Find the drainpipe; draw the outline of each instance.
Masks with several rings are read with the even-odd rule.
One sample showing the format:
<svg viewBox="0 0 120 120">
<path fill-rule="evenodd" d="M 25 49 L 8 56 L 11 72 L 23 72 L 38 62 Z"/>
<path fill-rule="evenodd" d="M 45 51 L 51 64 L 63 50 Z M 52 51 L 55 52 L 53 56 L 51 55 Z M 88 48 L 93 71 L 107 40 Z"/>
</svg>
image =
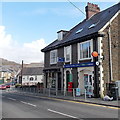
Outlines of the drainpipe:
<svg viewBox="0 0 120 120">
<path fill-rule="evenodd" d="M 108 39 L 109 53 L 109 72 L 110 78 L 109 82 L 112 82 L 113 80 L 112 66 L 112 55 L 111 42 L 111 30 L 110 25 L 112 24 L 109 24 L 108 33 Z"/>
</svg>

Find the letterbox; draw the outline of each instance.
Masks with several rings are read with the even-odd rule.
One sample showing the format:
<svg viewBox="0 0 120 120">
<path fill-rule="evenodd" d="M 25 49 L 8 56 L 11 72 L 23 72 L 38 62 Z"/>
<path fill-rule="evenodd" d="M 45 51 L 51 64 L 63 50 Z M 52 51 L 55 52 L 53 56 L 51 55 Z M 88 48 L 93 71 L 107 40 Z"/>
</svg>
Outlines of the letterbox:
<svg viewBox="0 0 120 120">
<path fill-rule="evenodd" d="M 68 92 L 72 92 L 73 82 L 68 82 Z"/>
</svg>

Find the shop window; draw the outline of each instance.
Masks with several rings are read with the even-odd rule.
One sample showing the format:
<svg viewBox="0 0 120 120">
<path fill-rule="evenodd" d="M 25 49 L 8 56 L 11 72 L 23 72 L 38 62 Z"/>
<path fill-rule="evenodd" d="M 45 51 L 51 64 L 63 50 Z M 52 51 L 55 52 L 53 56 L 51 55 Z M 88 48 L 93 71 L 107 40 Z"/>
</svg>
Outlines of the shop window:
<svg viewBox="0 0 120 120">
<path fill-rule="evenodd" d="M 52 78 L 51 84 L 51 88 L 55 88 L 56 86 L 56 73 L 52 73 L 52 77 L 51 80 Z"/>
<path fill-rule="evenodd" d="M 91 46 L 90 41 L 86 41 L 88 42 L 80 43 L 80 59 L 86 59 L 91 58 Z"/>
<path fill-rule="evenodd" d="M 56 64 L 57 62 L 57 50 L 52 50 L 54 51 L 50 51 L 50 64 Z"/>
<path fill-rule="evenodd" d="M 50 74 L 49 72 L 47 83 L 47 88 L 56 88 L 56 73 L 52 72 Z"/>
</svg>

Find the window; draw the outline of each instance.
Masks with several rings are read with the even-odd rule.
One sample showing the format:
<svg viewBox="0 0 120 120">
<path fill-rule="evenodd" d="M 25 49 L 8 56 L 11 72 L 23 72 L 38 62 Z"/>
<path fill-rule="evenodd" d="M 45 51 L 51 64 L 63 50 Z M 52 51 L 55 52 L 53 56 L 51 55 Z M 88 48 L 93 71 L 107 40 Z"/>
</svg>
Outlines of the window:
<svg viewBox="0 0 120 120">
<path fill-rule="evenodd" d="M 76 34 L 82 32 L 83 30 L 83 28 L 82 28 L 78 30 L 77 29 Z"/>
<path fill-rule="evenodd" d="M 66 62 L 70 62 L 71 58 L 71 46 L 68 46 L 64 48 L 65 61 Z"/>
<path fill-rule="evenodd" d="M 59 32 L 58 35 L 58 40 L 62 40 L 63 38 L 63 32 Z"/>
<path fill-rule="evenodd" d="M 92 58 L 91 57 L 91 48 L 90 41 L 86 41 L 88 42 L 80 43 L 80 59 Z"/>
<path fill-rule="evenodd" d="M 90 29 L 96 26 L 100 21 L 99 21 L 95 23 L 94 23 L 89 26 L 89 30 Z"/>
<path fill-rule="evenodd" d="M 30 77 L 30 81 L 33 81 L 35 79 L 32 77 Z"/>
<path fill-rule="evenodd" d="M 50 52 L 50 64 L 56 64 L 57 62 L 57 50 L 54 50 Z"/>
<path fill-rule="evenodd" d="M 37 80 L 37 76 L 35 76 L 35 80 Z"/>
</svg>

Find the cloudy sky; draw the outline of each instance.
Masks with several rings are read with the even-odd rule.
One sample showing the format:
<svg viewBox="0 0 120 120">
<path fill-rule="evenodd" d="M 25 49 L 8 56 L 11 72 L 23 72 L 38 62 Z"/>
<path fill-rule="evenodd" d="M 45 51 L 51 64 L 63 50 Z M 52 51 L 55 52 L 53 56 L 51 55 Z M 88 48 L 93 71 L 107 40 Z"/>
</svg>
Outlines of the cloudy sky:
<svg viewBox="0 0 120 120">
<path fill-rule="evenodd" d="M 57 38 L 57 31 L 62 30 L 60 29 L 69 30 L 84 19 L 85 17 L 86 16 L 74 7 L 68 2 L 2 2 L 4 3 L 0 4 L 0 8 L 2 11 L 0 14 L 1 18 L 2 16 L 2 21 L 0 21 L 0 58 L 3 58 L 21 63 L 23 59 L 25 63 L 38 62 L 44 61 L 44 56 L 41 52 L 40 50 Z M 95 2 L 94 3 L 99 5 L 101 9 L 102 10 L 103 10 L 117 3 L 117 1 L 113 2 Z M 87 5 L 87 1 L 85 2 L 75 2 L 74 4 L 84 12 L 85 10 L 85 6 Z"/>
</svg>

